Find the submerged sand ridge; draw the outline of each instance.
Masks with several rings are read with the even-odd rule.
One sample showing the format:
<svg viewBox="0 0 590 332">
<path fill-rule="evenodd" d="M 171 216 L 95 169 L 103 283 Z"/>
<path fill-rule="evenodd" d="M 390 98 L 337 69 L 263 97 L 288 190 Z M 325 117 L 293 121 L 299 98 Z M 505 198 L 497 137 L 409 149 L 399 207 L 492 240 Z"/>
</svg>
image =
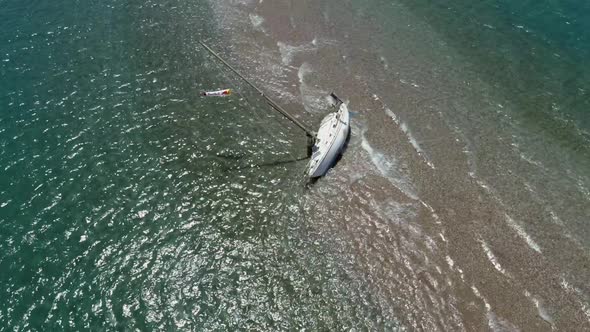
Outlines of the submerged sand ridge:
<svg viewBox="0 0 590 332">
<path fill-rule="evenodd" d="M 334 255 L 327 271 L 340 277 L 322 282 L 319 287 L 344 278 L 357 286 L 353 293 L 367 301 L 355 307 L 346 303 L 347 294 L 333 295 L 342 301 L 342 308 L 317 319 L 330 323 L 341 319 L 340 327 L 397 328 L 435 330 L 515 330 L 590 329 L 589 291 L 586 278 L 590 273 L 590 257 L 584 232 L 576 232 L 577 225 L 562 221 L 581 219 L 589 201 L 579 186 L 571 186 L 571 180 L 560 178 L 552 160 L 531 161 L 523 150 L 530 147 L 521 135 L 527 134 L 509 112 L 514 103 L 479 76 L 471 62 L 446 44 L 444 37 L 397 2 L 381 8 L 329 1 L 297 3 L 290 1 L 243 1 L 236 5 L 216 4 L 221 28 L 235 62 L 305 122 L 318 124 L 328 103 L 323 96 L 332 90 L 346 98 L 353 113 L 351 141 L 345 155 L 328 176 L 299 198 L 304 207 L 305 220 Z M 572 209 L 565 209 L 559 195 L 568 195 Z M 373 14 L 379 10 L 387 10 L 387 23 Z"/>
</svg>

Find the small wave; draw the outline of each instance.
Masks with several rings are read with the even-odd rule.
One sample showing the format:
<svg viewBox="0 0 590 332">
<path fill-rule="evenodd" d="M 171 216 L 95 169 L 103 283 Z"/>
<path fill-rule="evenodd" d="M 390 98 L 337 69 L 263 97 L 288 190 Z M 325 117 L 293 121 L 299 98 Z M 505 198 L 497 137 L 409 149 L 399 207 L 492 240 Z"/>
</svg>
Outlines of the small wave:
<svg viewBox="0 0 590 332">
<path fill-rule="evenodd" d="M 406 85 L 410 85 L 415 88 L 419 88 L 420 86 L 420 85 L 412 81 L 408 81 L 404 79 L 400 79 L 399 81 L 403 84 Z"/>
<path fill-rule="evenodd" d="M 289 45 L 279 41 L 277 44 L 281 55 L 282 63 L 287 66 L 291 65 L 294 59 L 299 53 L 311 51 L 316 49 L 316 45 L 312 42 L 298 46 Z"/>
<path fill-rule="evenodd" d="M 537 310 L 539 317 L 540 317 L 547 322 L 553 327 L 554 323 L 554 320 L 552 316 L 548 313 L 546 309 L 542 304 L 540 300 L 532 295 L 528 290 L 525 290 L 524 293 L 525 297 L 526 297 L 533 303 Z"/>
<path fill-rule="evenodd" d="M 488 311 L 486 315 L 486 316 L 488 320 L 488 325 L 492 331 L 497 332 L 520 331 L 517 327 L 508 321 L 497 316 L 493 311 L 489 310 Z"/>
<path fill-rule="evenodd" d="M 530 194 L 533 200 L 542 206 L 544 210 L 549 216 L 549 220 L 554 224 L 558 226 L 562 229 L 564 236 L 566 237 L 576 244 L 580 249 L 584 250 L 586 248 L 582 244 L 569 230 L 564 222 L 557 214 L 552 208 L 551 204 L 545 200 L 541 198 L 531 183 L 525 181 L 524 185 L 526 189 Z"/>
<path fill-rule="evenodd" d="M 400 128 L 406 135 L 409 141 L 419 155 L 423 158 L 427 165 L 433 169 L 435 169 L 434 165 L 426 154 L 422 149 L 413 135 L 412 135 L 410 130 L 405 123 L 401 122 Z"/>
<path fill-rule="evenodd" d="M 524 161 L 543 170 L 547 170 L 546 169 L 542 163 L 533 159 L 533 158 L 522 152 L 518 151 L 519 155 L 520 158 Z M 514 143 L 513 146 L 515 146 Z"/>
<path fill-rule="evenodd" d="M 370 156 L 372 162 L 383 176 L 387 176 L 391 167 L 392 167 L 392 163 L 381 153 L 374 150 L 363 135 L 363 137 L 361 145 Z"/>
<path fill-rule="evenodd" d="M 503 275 L 509 278 L 513 277 L 502 267 L 497 258 L 489 247 L 489 245 L 483 239 L 479 239 L 479 241 L 481 245 L 484 252 L 495 269 Z"/>
<path fill-rule="evenodd" d="M 391 200 L 386 201 L 380 204 L 373 200 L 371 202 L 371 206 L 381 219 L 390 221 L 396 225 L 406 228 L 409 231 L 421 237 L 422 233 L 418 226 L 411 225 L 410 221 L 415 220 L 417 213 L 415 204 L 409 203 L 402 204 Z"/>
<path fill-rule="evenodd" d="M 385 70 L 388 70 L 389 69 L 389 65 L 385 57 L 384 56 L 380 56 L 380 60 Z"/>
<path fill-rule="evenodd" d="M 484 304 L 486 311 L 486 316 L 490 330 L 494 331 L 503 331 L 501 332 L 510 331 L 519 331 L 519 329 L 507 320 L 503 319 L 493 312 L 492 308 L 486 298 L 482 296 L 478 289 L 472 284 L 471 288 L 475 296 L 482 300 Z"/>
<path fill-rule="evenodd" d="M 264 20 L 265 22 L 264 18 L 259 15 L 251 13 L 249 15 L 250 21 L 254 29 L 265 33 L 266 32 L 263 26 Z"/>
<path fill-rule="evenodd" d="M 576 183 L 578 190 L 586 199 L 590 201 L 590 191 L 586 186 L 582 180 L 578 178 L 577 180 L 576 178 Z"/>
<path fill-rule="evenodd" d="M 487 310 L 490 310 L 491 308 L 490 304 L 487 301 L 487 299 L 483 297 L 477 287 L 474 286 L 476 285 L 472 285 L 471 288 L 475 296 L 484 302 L 484 306 L 485 306 Z"/>
<path fill-rule="evenodd" d="M 445 258 L 448 265 L 450 269 L 454 269 L 455 264 L 453 259 L 449 256 L 447 255 Z"/>
<path fill-rule="evenodd" d="M 420 202 L 425 208 L 429 210 L 430 213 L 436 224 L 441 224 L 442 222 L 440 218 L 436 212 L 435 212 L 434 208 L 425 202 L 421 200 L 420 201 Z M 443 237 L 443 239 L 446 243 L 446 241 Z M 442 237 L 442 234 L 441 235 Z"/>
<path fill-rule="evenodd" d="M 435 169 L 435 165 L 432 162 L 427 154 L 426 154 L 412 134 L 406 123 L 402 122 L 390 108 L 384 107 L 385 112 L 399 127 L 406 136 L 408 140 L 414 149 L 418 154 L 430 168 Z"/>
<path fill-rule="evenodd" d="M 323 40 L 316 38 L 307 43 L 302 44 L 297 46 L 287 44 L 283 42 L 277 42 L 278 49 L 281 55 L 281 59 L 283 64 L 288 66 L 292 65 L 293 60 L 300 54 L 304 53 L 317 51 L 320 46 L 325 45 L 333 45 L 336 43 L 331 40 Z"/>
<path fill-rule="evenodd" d="M 400 123 L 399 119 L 395 113 L 388 108 L 385 108 L 385 113 L 393 120 L 396 125 L 400 125 Z"/>
<path fill-rule="evenodd" d="M 87 129 L 84 129 L 82 130 L 76 135 L 66 140 L 66 143 L 68 143 L 77 139 L 81 137 L 81 135 L 85 133 Z"/>
<path fill-rule="evenodd" d="M 463 145 L 462 153 L 465 154 L 468 170 L 468 176 L 475 179 L 477 174 L 477 166 L 475 160 L 475 156 L 472 142 L 468 139 L 466 135 L 459 128 L 459 127 L 448 122 L 448 120 L 444 120 L 446 124 L 458 137 L 455 138 L 456 142 L 461 142 Z"/>
<path fill-rule="evenodd" d="M 305 61 L 299 68 L 298 72 L 298 76 L 300 85 L 300 92 L 302 100 L 303 105 L 306 110 L 311 113 L 321 110 L 325 110 L 328 105 L 326 97 L 328 94 L 328 92 L 323 90 L 316 87 L 310 87 L 306 82 L 306 77 L 314 72 L 310 64 Z"/>
<path fill-rule="evenodd" d="M 415 192 L 415 191 L 404 176 L 395 170 L 396 162 L 393 158 L 386 156 L 372 147 L 365 136 L 364 130 L 361 135 L 361 146 L 368 154 L 372 163 L 377 169 L 382 176 L 390 180 L 391 183 L 408 197 L 414 200 L 420 200 Z"/>
<path fill-rule="evenodd" d="M 530 248 L 539 253 L 543 253 L 540 246 L 536 241 L 534 241 L 531 237 L 525 230 L 522 226 L 506 213 L 504 214 L 507 223 L 509 227 L 513 229 L 521 239 L 525 241 Z M 476 183 L 483 189 L 495 200 L 506 210 L 506 206 L 502 200 L 496 192 L 484 181 L 480 179 L 476 179 Z M 556 215 L 550 209 L 546 208 L 546 211 L 548 211 L 552 217 Z M 562 223 L 561 220 L 556 221 L 557 224 Z M 534 197 L 534 198 L 536 194 L 533 189 Z M 567 236 L 567 231 L 565 235 Z"/>
<path fill-rule="evenodd" d="M 46 207 L 41 211 L 44 212 L 48 211 L 52 209 L 57 205 L 59 204 L 62 199 L 62 195 L 61 194 L 57 194 L 53 199 L 50 205 Z"/>
<path fill-rule="evenodd" d="M 585 315 L 588 321 L 590 322 L 590 306 L 588 303 L 588 297 L 578 288 L 572 285 L 567 281 L 563 275 L 560 278 L 560 285 L 564 291 L 574 295 L 574 296 L 579 297 L 577 300 L 580 306 L 582 311 Z M 581 296 L 582 300 L 578 299 L 580 298 Z"/>
<path fill-rule="evenodd" d="M 507 214 L 505 214 L 505 218 L 507 222 L 507 223 L 511 228 L 515 230 L 519 237 L 520 237 L 527 243 L 530 248 L 539 253 L 542 253 L 540 246 L 533 240 L 520 224 L 519 224 L 512 218 Z"/>
</svg>

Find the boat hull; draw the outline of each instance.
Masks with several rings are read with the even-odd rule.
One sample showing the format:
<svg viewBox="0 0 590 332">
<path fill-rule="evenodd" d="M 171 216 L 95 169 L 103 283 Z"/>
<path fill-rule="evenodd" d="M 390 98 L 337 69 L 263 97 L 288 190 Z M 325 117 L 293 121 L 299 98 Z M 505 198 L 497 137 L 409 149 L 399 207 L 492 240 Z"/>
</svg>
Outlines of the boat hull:
<svg viewBox="0 0 590 332">
<path fill-rule="evenodd" d="M 310 161 L 308 165 L 308 175 L 311 179 L 323 176 L 335 163 L 341 154 L 350 131 L 349 112 L 346 104 L 340 102 L 338 111 L 329 114 L 323 119 L 317 134 L 315 143 L 312 149 L 313 153 Z"/>
</svg>

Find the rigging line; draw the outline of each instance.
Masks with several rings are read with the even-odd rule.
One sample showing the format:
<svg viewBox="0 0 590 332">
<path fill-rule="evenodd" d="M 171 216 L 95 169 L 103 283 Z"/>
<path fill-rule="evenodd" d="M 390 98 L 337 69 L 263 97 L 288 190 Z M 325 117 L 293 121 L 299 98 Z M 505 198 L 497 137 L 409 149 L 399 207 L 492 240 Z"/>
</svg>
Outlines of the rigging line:
<svg viewBox="0 0 590 332">
<path fill-rule="evenodd" d="M 241 170 L 253 168 L 272 167 L 290 164 L 305 160 L 308 158 L 298 158 L 300 159 L 288 160 L 280 160 L 271 162 L 256 164 L 252 163 L 252 164 L 228 168 L 228 170 Z"/>
</svg>

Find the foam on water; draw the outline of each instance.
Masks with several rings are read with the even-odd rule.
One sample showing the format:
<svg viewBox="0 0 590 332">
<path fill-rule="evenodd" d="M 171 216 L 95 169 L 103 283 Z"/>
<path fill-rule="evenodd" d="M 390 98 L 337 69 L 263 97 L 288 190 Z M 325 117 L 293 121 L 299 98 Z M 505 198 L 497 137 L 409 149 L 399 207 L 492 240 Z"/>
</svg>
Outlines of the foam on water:
<svg viewBox="0 0 590 332">
<path fill-rule="evenodd" d="M 287 66 L 291 65 L 295 57 L 301 54 L 304 54 L 311 51 L 317 50 L 317 43 L 315 39 L 313 41 L 308 43 L 297 46 L 293 46 L 279 41 L 277 43 L 281 56 L 282 63 Z"/>
<path fill-rule="evenodd" d="M 388 108 L 384 108 L 385 113 L 393 120 L 395 124 L 399 126 L 400 125 L 400 121 L 396 114 Z M 375 95 L 374 94 L 374 98 L 376 98 L 376 100 L 379 100 L 377 96 Z"/>
<path fill-rule="evenodd" d="M 569 230 L 564 222 L 557 214 L 552 208 L 552 204 L 541 198 L 539 194 L 535 189 L 531 183 L 525 181 L 524 184 L 525 187 L 530 194 L 532 199 L 536 202 L 543 206 L 544 211 L 549 215 L 549 220 L 556 225 L 559 226 L 564 235 L 569 239 L 576 244 L 576 246 L 582 250 L 586 250 L 586 248 L 576 236 Z"/>
<path fill-rule="evenodd" d="M 525 290 L 524 293 L 525 297 L 527 297 L 534 305 L 537 310 L 540 317 L 551 325 L 554 330 L 554 324 L 554 320 L 552 316 L 550 315 L 545 307 L 538 298 L 534 296 L 527 290 Z"/>
<path fill-rule="evenodd" d="M 391 109 L 387 108 L 385 104 L 383 104 L 383 108 L 385 113 L 389 116 L 405 135 L 407 137 L 408 141 L 412 146 L 416 152 L 430 168 L 435 169 L 434 165 L 427 154 L 423 150 L 415 138 L 412 134 L 407 124 L 399 119 L 399 118 Z M 377 95 L 373 95 L 373 98 L 378 101 L 380 101 L 380 99 Z"/>
<path fill-rule="evenodd" d="M 281 57 L 282 63 L 287 66 L 293 65 L 294 60 L 299 57 L 303 57 L 311 55 L 322 47 L 336 44 L 333 40 L 325 39 L 319 39 L 316 37 L 309 42 L 298 45 L 291 45 L 281 41 L 278 41 L 277 44 Z"/>
<path fill-rule="evenodd" d="M 514 149 L 518 154 L 522 160 L 544 171 L 547 171 L 546 167 L 539 161 L 535 160 L 530 156 L 520 150 L 519 145 L 518 143 L 513 142 L 511 144 Z"/>
<path fill-rule="evenodd" d="M 387 60 L 384 56 L 380 56 L 380 60 L 383 65 L 383 67 L 386 71 L 387 70 L 389 69 L 389 65 Z"/>
<path fill-rule="evenodd" d="M 391 156 L 387 156 L 381 152 L 373 148 L 366 137 L 366 127 L 361 133 L 361 146 L 367 153 L 370 160 L 382 176 L 386 178 L 395 186 L 407 196 L 414 200 L 419 200 L 415 190 L 406 176 L 402 175 L 398 169 L 398 162 Z"/>
<path fill-rule="evenodd" d="M 299 81 L 299 86 L 301 101 L 306 111 L 313 113 L 318 113 L 320 112 L 325 113 L 329 105 L 326 98 L 328 92 L 316 86 L 311 86 L 308 81 L 314 72 L 312 66 L 307 62 L 303 62 L 299 68 L 297 73 Z"/>
<path fill-rule="evenodd" d="M 575 179 L 576 185 L 579 191 L 583 196 L 586 200 L 590 202 L 590 188 L 589 190 L 586 184 L 587 182 L 588 184 L 588 179 L 585 179 L 581 176 L 569 175 L 571 176 Z"/>
<path fill-rule="evenodd" d="M 255 30 L 261 31 L 262 32 L 266 32 L 263 26 L 264 22 L 264 18 L 259 15 L 251 13 L 249 15 L 250 21 Z"/>
<path fill-rule="evenodd" d="M 445 256 L 445 262 L 446 260 L 447 264 L 451 270 L 453 270 L 455 266 L 455 263 L 453 259 L 448 255 Z"/>
<path fill-rule="evenodd" d="M 509 227 L 513 229 L 520 238 L 533 250 L 538 253 L 542 253 L 541 248 L 532 238 L 525 230 L 522 226 L 506 213 L 504 213 L 504 217 L 506 222 Z M 496 191 L 489 186 L 485 181 L 478 179 L 477 178 L 476 183 L 483 189 L 505 209 L 507 209 L 501 198 L 497 195 Z"/>
<path fill-rule="evenodd" d="M 478 288 L 472 284 L 471 289 L 476 297 L 483 301 L 486 312 L 486 317 L 488 321 L 488 326 L 492 331 L 497 332 L 503 332 L 520 331 L 518 328 L 508 321 L 497 316 L 497 314 L 493 311 L 491 306 L 487 300 L 480 292 Z"/>
<path fill-rule="evenodd" d="M 574 286 L 567 280 L 565 276 L 561 275 L 560 278 L 560 285 L 564 291 L 571 294 L 575 296 L 579 306 L 585 316 L 587 321 L 590 322 L 590 298 L 586 295 L 585 295 L 583 291 L 578 288 Z"/>
<path fill-rule="evenodd" d="M 486 315 L 488 319 L 488 325 L 492 331 L 497 332 L 512 332 L 521 331 L 515 325 L 508 321 L 497 316 L 493 311 L 489 310 L 488 311 Z"/>
<path fill-rule="evenodd" d="M 369 155 L 372 162 L 379 171 L 382 176 L 387 176 L 391 167 L 392 167 L 392 163 L 381 153 L 375 151 L 371 146 L 363 135 L 361 145 Z"/>
<path fill-rule="evenodd" d="M 488 259 L 495 269 L 503 275 L 509 278 L 513 277 L 502 267 L 497 258 L 489 247 L 489 246 L 483 239 L 479 239 L 479 241 Z"/>
<path fill-rule="evenodd" d="M 415 150 L 423 159 L 430 168 L 435 169 L 435 167 L 428 156 L 423 150 L 420 146 L 417 141 L 412 134 L 406 123 L 402 122 L 400 125 L 400 129 L 405 133 L 408 139 L 408 140 Z"/>
<path fill-rule="evenodd" d="M 511 228 L 515 230 L 519 237 L 521 237 L 527 244 L 530 248 L 539 253 L 542 253 L 541 248 L 530 236 L 524 229 L 523 227 L 507 214 L 505 214 L 505 219 L 507 223 Z"/>
</svg>

